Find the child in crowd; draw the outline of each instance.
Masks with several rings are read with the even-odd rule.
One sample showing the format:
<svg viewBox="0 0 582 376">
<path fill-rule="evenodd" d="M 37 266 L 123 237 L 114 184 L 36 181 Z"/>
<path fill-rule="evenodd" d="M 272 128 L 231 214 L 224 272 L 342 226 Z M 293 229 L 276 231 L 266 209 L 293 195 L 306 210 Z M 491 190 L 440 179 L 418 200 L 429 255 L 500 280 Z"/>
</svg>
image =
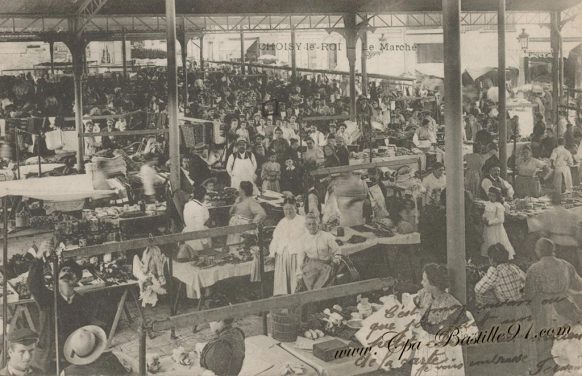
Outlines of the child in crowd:
<svg viewBox="0 0 582 376">
<path fill-rule="evenodd" d="M 285 163 L 285 167 L 281 173 L 281 187 L 283 191 L 291 191 L 294 195 L 298 195 L 302 193 L 301 178 L 300 170 L 296 167 L 293 159 L 288 158 Z"/>
<path fill-rule="evenodd" d="M 262 191 L 269 190 L 277 192 L 280 192 L 281 165 L 277 161 L 277 154 L 273 152 L 269 154 L 268 161 L 263 164 L 261 173 L 262 185 Z"/>
</svg>

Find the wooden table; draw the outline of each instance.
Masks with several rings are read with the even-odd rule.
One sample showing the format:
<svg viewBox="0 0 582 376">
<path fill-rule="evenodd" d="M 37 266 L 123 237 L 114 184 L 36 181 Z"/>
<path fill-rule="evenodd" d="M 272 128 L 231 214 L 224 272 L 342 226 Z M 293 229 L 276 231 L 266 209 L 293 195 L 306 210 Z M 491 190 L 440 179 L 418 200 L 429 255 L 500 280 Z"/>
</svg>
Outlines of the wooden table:
<svg viewBox="0 0 582 376">
<path fill-rule="evenodd" d="M 123 314 L 129 322 L 131 319 L 126 308 L 126 302 L 129 294 L 135 295 L 131 292 L 131 288 L 138 285 L 138 281 L 133 280 L 124 283 L 106 286 L 101 285 L 95 286 L 85 286 L 74 289 L 82 295 L 120 288 L 124 289 L 123 293 L 118 302 L 114 319 L 108 335 L 108 345 L 110 344 L 112 339 L 115 334 L 121 318 Z M 32 330 L 36 332 L 37 331 L 29 306 L 37 303 L 31 298 L 23 299 L 8 304 L 9 310 L 12 316 L 9 322 L 10 326 L 15 328 L 19 322 L 19 319 L 23 319 L 26 325 Z M 140 309 L 139 304 L 136 299 L 137 308 Z M 0 306 L 3 304 L 0 300 Z"/>
</svg>

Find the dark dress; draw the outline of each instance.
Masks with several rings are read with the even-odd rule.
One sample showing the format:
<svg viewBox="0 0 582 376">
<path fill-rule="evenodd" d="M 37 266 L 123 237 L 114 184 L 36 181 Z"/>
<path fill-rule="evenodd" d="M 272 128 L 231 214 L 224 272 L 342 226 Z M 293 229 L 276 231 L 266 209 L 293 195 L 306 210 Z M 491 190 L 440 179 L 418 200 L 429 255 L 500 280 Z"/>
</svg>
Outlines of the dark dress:
<svg viewBox="0 0 582 376">
<path fill-rule="evenodd" d="M 289 191 L 296 195 L 301 194 L 302 190 L 302 182 L 300 169 L 296 167 L 295 169 L 291 170 L 284 168 L 281 171 L 281 176 L 280 181 L 281 191 Z"/>
<path fill-rule="evenodd" d="M 495 166 L 501 166 L 501 164 L 499 158 L 495 155 L 493 155 L 485 161 L 483 165 L 482 170 L 483 176 L 485 176 L 489 175 L 490 171 L 491 168 Z"/>
<path fill-rule="evenodd" d="M 477 143 L 485 146 L 493 142 L 493 138 L 490 132 L 486 130 L 482 129 L 476 133 L 475 139 L 475 143 Z"/>
<path fill-rule="evenodd" d="M 283 138 L 279 138 L 279 139 L 274 140 L 271 144 L 270 148 L 272 152 L 276 153 L 277 157 L 277 162 L 283 166 L 290 153 L 290 146 L 287 140 Z"/>
<path fill-rule="evenodd" d="M 338 147 L 336 152 L 339 162 L 341 166 L 348 166 L 349 164 L 349 152 L 347 148 L 345 147 Z"/>
</svg>

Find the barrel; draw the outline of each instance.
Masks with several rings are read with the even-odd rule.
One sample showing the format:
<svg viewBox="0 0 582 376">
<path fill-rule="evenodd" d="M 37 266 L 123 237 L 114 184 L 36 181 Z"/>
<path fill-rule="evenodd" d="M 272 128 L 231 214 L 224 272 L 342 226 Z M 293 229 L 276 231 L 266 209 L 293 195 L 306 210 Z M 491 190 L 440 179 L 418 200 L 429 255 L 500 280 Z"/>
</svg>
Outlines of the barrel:
<svg viewBox="0 0 582 376">
<path fill-rule="evenodd" d="M 283 342 L 292 342 L 296 341 L 298 333 L 299 327 L 299 317 L 296 315 L 288 312 L 288 310 L 281 310 L 277 311 L 271 311 L 272 329 L 272 337 L 276 340 Z"/>
<path fill-rule="evenodd" d="M 15 219 L 15 227 L 17 228 L 21 228 L 28 227 L 28 216 L 24 214 L 16 214 Z"/>
</svg>

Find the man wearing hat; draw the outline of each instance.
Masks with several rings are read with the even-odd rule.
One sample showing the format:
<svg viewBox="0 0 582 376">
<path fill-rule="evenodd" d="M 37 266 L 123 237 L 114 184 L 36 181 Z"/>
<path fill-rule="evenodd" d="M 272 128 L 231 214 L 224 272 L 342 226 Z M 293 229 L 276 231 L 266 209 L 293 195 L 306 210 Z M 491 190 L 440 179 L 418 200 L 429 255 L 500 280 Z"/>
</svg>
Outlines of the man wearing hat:
<svg viewBox="0 0 582 376">
<path fill-rule="evenodd" d="M 38 305 L 40 312 L 39 342 L 34 357 L 34 366 L 45 372 L 50 371 L 50 363 L 54 356 L 54 311 L 53 292 L 46 287 L 44 276 L 44 256 L 49 254 L 55 246 L 53 241 L 49 240 L 42 243 L 31 266 L 28 276 L 27 284 L 33 298 Z M 93 318 L 95 305 L 90 302 L 83 296 L 76 293 L 75 288 L 82 276 L 82 269 L 75 261 L 69 260 L 60 265 L 57 284 L 58 284 L 59 294 L 57 298 L 59 345 L 64 344 L 65 339 L 75 330 L 90 323 Z M 62 356 L 62 347 L 60 352 Z"/>
<path fill-rule="evenodd" d="M 123 375 L 128 373 L 116 356 L 109 352 L 105 352 L 107 345 L 107 338 L 103 329 L 97 326 L 89 325 L 78 329 L 72 333 L 65 342 L 63 351 L 66 361 L 71 364 L 65 368 L 60 376 L 67 376 L 72 375 L 77 376 L 88 375 L 86 376 L 101 375 Z"/>
<path fill-rule="evenodd" d="M 14 376 L 40 374 L 33 369 L 32 365 L 32 361 L 38 339 L 38 335 L 28 328 L 23 328 L 21 329 L 13 329 L 8 335 L 8 362 L 5 368 L 0 371 L 0 376 Z"/>
<path fill-rule="evenodd" d="M 227 172 L 231 178 L 231 187 L 238 189 L 242 181 L 248 181 L 252 183 L 255 193 L 256 191 L 256 187 L 255 185 L 257 165 L 255 157 L 253 153 L 247 150 L 247 141 L 243 138 L 238 138 L 236 145 L 237 150 L 230 155 L 227 161 L 226 168 Z"/>
<path fill-rule="evenodd" d="M 512 200 L 514 195 L 514 190 L 511 184 L 502 178 L 501 178 L 500 174 L 501 170 L 499 164 L 493 164 L 489 169 L 489 174 L 483 178 L 481 183 L 482 193 L 483 199 L 488 199 L 488 195 L 490 187 L 496 187 L 500 189 L 503 197 L 506 200 Z"/>
</svg>

